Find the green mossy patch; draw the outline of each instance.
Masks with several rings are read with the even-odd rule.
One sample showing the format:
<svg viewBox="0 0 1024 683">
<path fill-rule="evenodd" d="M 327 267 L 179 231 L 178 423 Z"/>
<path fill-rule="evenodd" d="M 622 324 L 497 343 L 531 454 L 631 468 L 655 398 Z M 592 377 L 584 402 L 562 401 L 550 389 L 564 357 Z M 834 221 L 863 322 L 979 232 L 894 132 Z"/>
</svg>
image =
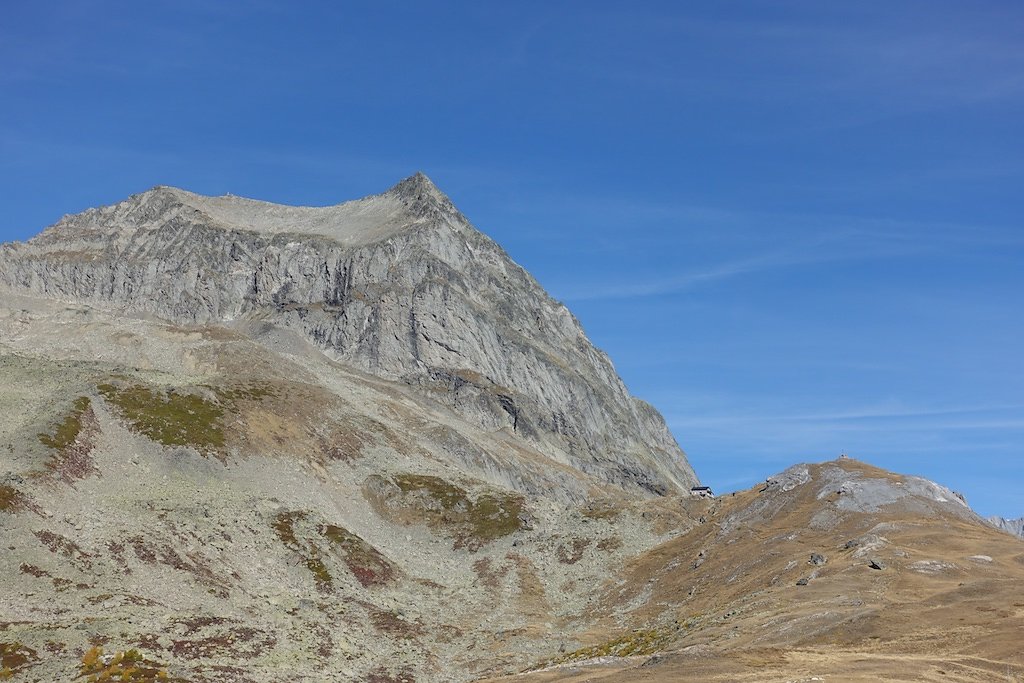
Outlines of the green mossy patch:
<svg viewBox="0 0 1024 683">
<path fill-rule="evenodd" d="M 470 510 L 470 521 L 473 527 L 475 537 L 485 541 L 489 541 L 509 535 L 521 529 L 523 525 L 520 515 L 524 512 L 524 502 L 522 498 L 513 494 L 501 493 L 490 493 L 479 496 Z"/>
<path fill-rule="evenodd" d="M 521 496 L 506 492 L 489 492 L 480 494 L 474 500 L 467 491 L 458 485 L 435 476 L 414 474 L 399 474 L 394 476 L 393 481 L 403 494 L 417 502 L 430 526 L 450 529 L 455 536 L 456 546 L 475 550 L 487 543 L 509 535 L 523 528 L 523 515 L 525 511 L 525 501 Z"/>
<path fill-rule="evenodd" d="M 280 397 L 280 390 L 266 382 L 246 382 L 229 387 L 217 386 L 206 387 L 214 392 L 220 401 L 233 407 L 242 401 L 257 402 L 267 398 Z"/>
<path fill-rule="evenodd" d="M 566 654 L 545 663 L 545 666 L 555 664 L 586 660 L 601 657 L 622 657 L 651 655 L 663 650 L 672 644 L 683 625 L 677 625 L 672 627 L 668 627 L 637 630 L 610 641 L 597 645 L 586 647 Z"/>
<path fill-rule="evenodd" d="M 132 429 L 165 446 L 190 446 L 207 455 L 225 455 L 227 415 L 236 413 L 247 404 L 257 403 L 269 398 L 281 397 L 279 388 L 267 382 L 239 382 L 227 385 L 203 385 L 188 387 L 161 389 L 121 380 L 98 385 L 97 389 L 107 402 L 114 406 Z"/>
<path fill-rule="evenodd" d="M 52 433 L 39 433 L 38 438 L 43 445 L 56 450 L 62 450 L 75 443 L 82 429 L 82 416 L 91 406 L 89 397 L 79 397 L 74 402 L 71 411 L 60 424 L 55 427 Z"/>
<path fill-rule="evenodd" d="M 317 588 L 323 592 L 329 592 L 333 586 L 333 578 L 328 568 L 321 558 L 317 555 L 306 557 L 305 562 L 307 568 L 313 576 Z"/>
<path fill-rule="evenodd" d="M 320 548 L 313 542 L 302 543 L 296 535 L 295 523 L 307 519 L 307 514 L 302 511 L 286 511 L 278 514 L 271 524 L 279 538 L 286 547 L 300 555 L 305 565 L 312 575 L 316 587 L 323 592 L 330 592 L 333 587 L 333 578 L 327 566 L 322 559 L 323 554 Z"/>
<path fill-rule="evenodd" d="M 69 412 L 60 423 L 55 425 L 50 433 L 41 433 L 37 435 L 38 440 L 52 451 L 45 464 L 44 470 L 32 474 L 50 478 L 56 478 L 73 487 L 74 482 L 99 473 L 91 455 L 96 433 L 96 422 L 90 398 L 83 396 L 75 399 Z"/>
<path fill-rule="evenodd" d="M 431 500 L 439 504 L 441 509 L 447 511 L 460 511 L 468 509 L 472 503 L 466 490 L 452 483 L 438 477 L 428 475 L 408 474 L 399 474 L 392 477 L 395 483 L 405 494 L 425 494 Z"/>
<path fill-rule="evenodd" d="M 291 512 L 282 512 L 277 515 L 272 525 L 279 538 L 286 547 L 292 550 L 299 551 L 301 547 L 296 536 L 294 527 L 296 520 L 305 519 L 305 513 L 300 511 L 293 511 Z"/>
<path fill-rule="evenodd" d="M 225 443 L 224 421 L 225 409 L 220 405 L 197 394 L 175 389 L 159 391 L 140 385 L 122 386 L 108 383 L 99 385 L 98 390 L 108 402 L 117 407 L 122 416 L 134 429 L 156 442 L 168 446 L 191 446 L 204 453 L 218 453 L 223 451 Z"/>
</svg>

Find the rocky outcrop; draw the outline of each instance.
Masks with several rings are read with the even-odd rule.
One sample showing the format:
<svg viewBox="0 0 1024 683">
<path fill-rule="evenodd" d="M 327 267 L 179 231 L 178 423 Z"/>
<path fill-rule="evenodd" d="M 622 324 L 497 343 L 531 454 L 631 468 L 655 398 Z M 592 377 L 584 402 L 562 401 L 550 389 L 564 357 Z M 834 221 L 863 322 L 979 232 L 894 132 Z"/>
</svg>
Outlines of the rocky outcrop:
<svg viewBox="0 0 1024 683">
<path fill-rule="evenodd" d="M 994 526 L 1013 535 L 1024 538 L 1024 517 L 1015 519 L 1010 519 L 998 516 L 989 516 L 987 521 Z"/>
<path fill-rule="evenodd" d="M 507 430 L 552 458 L 609 483 L 654 495 L 686 490 L 698 480 L 659 414 L 651 406 L 630 396 L 606 355 L 590 344 L 577 320 L 494 242 L 478 231 L 426 177 L 418 173 L 385 193 L 331 207 L 289 207 L 230 196 L 207 197 L 160 186 L 114 205 L 68 216 L 30 241 L 0 246 L 0 288 L 193 325 L 274 326 L 296 331 L 332 358 L 373 375 L 414 385 L 487 431 Z"/>
</svg>

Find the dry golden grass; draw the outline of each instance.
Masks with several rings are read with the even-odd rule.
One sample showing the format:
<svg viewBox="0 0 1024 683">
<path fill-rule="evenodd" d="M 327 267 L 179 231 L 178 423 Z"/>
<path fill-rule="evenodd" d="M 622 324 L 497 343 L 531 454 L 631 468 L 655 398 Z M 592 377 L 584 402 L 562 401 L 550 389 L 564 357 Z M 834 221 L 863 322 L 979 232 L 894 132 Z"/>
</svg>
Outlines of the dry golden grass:
<svg viewBox="0 0 1024 683">
<path fill-rule="evenodd" d="M 626 627 L 660 630 L 673 623 L 687 624 L 657 655 L 614 659 L 588 666 L 580 662 L 512 678 L 523 683 L 590 681 L 859 681 L 1021 681 L 1024 673 L 1024 542 L 954 512 L 928 512 L 899 503 L 866 513 L 839 511 L 828 496 L 816 497 L 822 486 L 816 481 L 784 494 L 757 488 L 716 500 L 705 515 L 706 523 L 634 560 L 624 572 L 625 583 L 608 582 L 593 613 L 629 613 Z M 584 636 L 584 653 L 604 654 L 601 645 L 626 636 L 622 622 L 606 617 Z M 812 475 L 827 465 L 864 477 L 900 482 L 902 478 L 852 460 L 811 467 Z M 886 541 L 874 550 L 863 546 L 869 533 Z M 823 566 L 810 563 L 812 552 L 828 558 Z M 879 559 L 885 569 L 871 569 L 871 559 Z M 862 539 L 861 545 L 845 547 L 853 539 Z"/>
</svg>

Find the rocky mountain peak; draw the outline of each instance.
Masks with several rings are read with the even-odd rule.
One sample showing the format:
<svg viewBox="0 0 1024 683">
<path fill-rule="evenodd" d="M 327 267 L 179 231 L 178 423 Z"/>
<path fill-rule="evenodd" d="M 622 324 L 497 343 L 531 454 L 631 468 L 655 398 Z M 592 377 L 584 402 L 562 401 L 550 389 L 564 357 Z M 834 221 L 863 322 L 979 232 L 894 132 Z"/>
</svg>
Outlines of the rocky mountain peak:
<svg viewBox="0 0 1024 683">
<path fill-rule="evenodd" d="M 446 223 L 451 226 L 469 226 L 468 222 L 447 196 L 423 172 L 417 172 L 398 183 L 382 195 L 397 198 L 403 207 L 414 220 L 421 221 L 425 220 L 429 221 Z"/>
<path fill-rule="evenodd" d="M 419 202 L 437 205 L 452 205 L 449 199 L 423 172 L 417 171 L 416 173 L 400 181 L 385 193 L 397 196 L 411 203 Z"/>
<path fill-rule="evenodd" d="M 466 227 L 468 223 L 451 202 L 423 173 L 417 173 L 382 193 L 329 206 L 290 206 L 235 195 L 205 196 L 172 186 L 158 185 L 115 204 L 65 216 L 54 226 L 32 241 L 36 244 L 54 243 L 65 248 L 69 241 L 102 233 L 116 233 L 122 240 L 140 231 L 147 232 L 185 223 L 198 223 L 208 228 L 273 235 L 315 236 L 332 240 L 348 246 L 357 246 L 387 239 L 405 231 L 421 229 L 427 226 Z"/>
<path fill-rule="evenodd" d="M 10 291 L 76 302 L 132 316 L 153 316 L 179 324 L 270 328 L 291 331 L 336 361 L 372 375 L 413 386 L 487 431 L 507 431 L 560 464 L 572 466 L 601 481 L 648 495 L 685 490 L 698 480 L 656 410 L 630 396 L 606 355 L 592 345 L 574 317 L 490 239 L 475 229 L 424 173 L 416 173 L 383 193 L 327 207 L 296 207 L 233 196 L 208 197 L 161 185 L 114 205 L 69 216 L 28 243 L 7 245 L 0 252 L 0 286 Z"/>
</svg>

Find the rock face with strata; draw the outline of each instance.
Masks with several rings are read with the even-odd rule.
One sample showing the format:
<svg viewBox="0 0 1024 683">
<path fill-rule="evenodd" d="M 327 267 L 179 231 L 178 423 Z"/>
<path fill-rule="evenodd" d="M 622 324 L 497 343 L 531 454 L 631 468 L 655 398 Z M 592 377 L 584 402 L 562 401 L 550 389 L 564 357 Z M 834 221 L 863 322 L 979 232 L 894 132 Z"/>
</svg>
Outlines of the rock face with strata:
<svg viewBox="0 0 1024 683">
<path fill-rule="evenodd" d="M 603 481 L 646 494 L 674 493 L 698 481 L 661 417 L 651 406 L 630 396 L 606 355 L 591 344 L 575 318 L 495 243 L 476 229 L 424 175 L 417 173 L 384 193 L 330 207 L 290 207 L 231 196 L 209 197 L 160 186 L 119 203 L 66 217 L 30 241 L 0 246 L 0 286 L 10 291 L 120 310 L 136 316 L 153 316 L 186 325 L 232 325 L 255 335 L 284 329 L 296 332 L 334 359 L 372 375 L 413 385 L 487 431 L 506 430 L 554 460 Z"/>
<path fill-rule="evenodd" d="M 993 526 L 1014 535 L 1024 539 L 1024 517 L 1014 519 L 1010 519 L 998 516 L 991 516 L 986 519 Z"/>
</svg>

